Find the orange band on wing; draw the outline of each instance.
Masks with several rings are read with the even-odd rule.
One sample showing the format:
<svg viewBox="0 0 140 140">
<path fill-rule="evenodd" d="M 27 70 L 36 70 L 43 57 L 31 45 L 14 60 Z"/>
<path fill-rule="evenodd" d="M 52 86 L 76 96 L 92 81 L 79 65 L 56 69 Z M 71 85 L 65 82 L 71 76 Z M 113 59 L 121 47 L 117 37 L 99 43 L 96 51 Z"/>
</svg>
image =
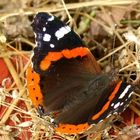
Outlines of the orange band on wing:
<svg viewBox="0 0 140 140">
<path fill-rule="evenodd" d="M 92 120 L 95 120 L 99 118 L 108 108 L 111 102 L 114 98 L 118 91 L 121 85 L 122 81 L 120 81 L 116 86 L 114 90 L 110 96 L 109 97 L 107 102 L 103 107 L 97 114 L 92 117 Z"/>
<path fill-rule="evenodd" d="M 79 134 L 85 131 L 90 127 L 88 123 L 84 123 L 84 124 L 75 125 L 69 124 L 59 124 L 59 128 L 58 126 L 55 130 L 58 132 L 65 134 Z"/>
<path fill-rule="evenodd" d="M 48 69 L 50 66 L 52 61 L 53 62 L 57 61 L 64 57 L 65 58 L 69 59 L 78 57 L 78 56 L 82 57 L 88 54 L 89 52 L 88 48 L 84 47 L 77 47 L 79 48 L 75 48 L 71 50 L 67 49 L 65 49 L 60 52 L 49 52 L 47 56 L 41 61 L 40 65 L 40 69 L 44 71 Z"/>
<path fill-rule="evenodd" d="M 75 58 L 78 56 L 82 57 L 86 55 L 87 55 L 88 51 L 87 52 L 87 48 L 83 47 L 77 47 L 79 48 L 75 48 L 71 50 L 66 49 L 61 51 L 63 52 L 60 53 L 62 53 L 64 57 L 68 59 Z"/>
<path fill-rule="evenodd" d="M 34 106 L 37 107 L 39 106 L 37 105 L 43 105 L 43 102 L 42 97 L 43 99 L 42 95 L 39 85 L 40 78 L 38 74 L 35 72 L 33 70 L 30 66 L 27 70 L 26 76 L 27 78 L 27 87 L 29 94 L 30 99 L 31 99 Z"/>
</svg>

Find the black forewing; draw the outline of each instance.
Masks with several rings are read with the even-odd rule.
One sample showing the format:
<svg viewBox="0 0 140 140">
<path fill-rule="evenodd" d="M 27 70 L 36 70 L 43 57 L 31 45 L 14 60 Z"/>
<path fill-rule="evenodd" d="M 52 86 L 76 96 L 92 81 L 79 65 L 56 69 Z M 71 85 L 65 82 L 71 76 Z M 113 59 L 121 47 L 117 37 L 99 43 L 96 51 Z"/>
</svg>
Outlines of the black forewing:
<svg viewBox="0 0 140 140">
<path fill-rule="evenodd" d="M 56 17 L 47 13 L 41 12 L 36 15 L 32 24 L 33 30 L 35 34 L 36 45 L 37 45 L 34 50 L 34 54 L 32 59 L 33 65 L 34 70 L 38 73 L 41 74 L 42 72 L 39 66 L 41 61 L 48 53 L 49 52 L 59 52 L 65 49 L 72 49 L 76 47 L 84 47 L 83 43 L 79 36 L 71 29 L 70 30 L 67 34 L 65 34 L 62 38 L 58 39 L 57 38 L 55 34 L 57 31 L 63 27 L 65 28 L 67 25 L 63 22 L 61 21 Z M 45 34 L 50 35 L 50 40 L 48 41 L 44 41 L 43 37 L 44 39 Z M 55 18 L 51 21 L 48 20 L 52 17 Z M 54 46 L 52 49 L 50 46 L 50 44 L 53 44 Z M 43 31 L 43 28 L 45 28 L 45 31 Z"/>
</svg>

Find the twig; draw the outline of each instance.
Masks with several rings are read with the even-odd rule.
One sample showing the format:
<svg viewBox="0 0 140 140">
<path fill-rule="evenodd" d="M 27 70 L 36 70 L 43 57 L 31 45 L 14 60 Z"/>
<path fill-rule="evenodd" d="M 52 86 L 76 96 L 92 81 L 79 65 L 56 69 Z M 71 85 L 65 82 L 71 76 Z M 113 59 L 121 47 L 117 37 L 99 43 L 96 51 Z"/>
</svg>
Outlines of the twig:
<svg viewBox="0 0 140 140">
<path fill-rule="evenodd" d="M 124 0 L 126 1 L 118 0 L 109 1 L 105 0 L 99 0 L 97 1 L 84 2 L 78 3 L 74 3 L 66 4 L 66 6 L 68 10 L 73 9 L 81 8 L 82 6 L 82 8 L 85 7 L 100 6 L 107 6 L 122 5 L 135 4 L 139 2 L 139 0 Z M 13 16 L 24 15 L 30 15 L 35 14 L 35 13 L 44 11 L 49 12 L 56 12 L 65 10 L 66 9 L 62 6 L 58 7 L 54 6 L 52 7 L 38 8 L 34 9 L 34 8 L 27 9 L 15 11 L 16 12 L 10 11 L 9 13 L 3 14 L 0 15 L 1 19 L 0 17 L 0 21 L 4 20 L 9 17 Z"/>
<path fill-rule="evenodd" d="M 126 42 L 126 43 L 116 49 L 107 55 L 102 58 L 98 60 L 99 63 L 104 60 L 111 56 L 112 55 L 120 50 L 128 45 L 131 45 L 133 43 L 131 42 Z"/>
</svg>

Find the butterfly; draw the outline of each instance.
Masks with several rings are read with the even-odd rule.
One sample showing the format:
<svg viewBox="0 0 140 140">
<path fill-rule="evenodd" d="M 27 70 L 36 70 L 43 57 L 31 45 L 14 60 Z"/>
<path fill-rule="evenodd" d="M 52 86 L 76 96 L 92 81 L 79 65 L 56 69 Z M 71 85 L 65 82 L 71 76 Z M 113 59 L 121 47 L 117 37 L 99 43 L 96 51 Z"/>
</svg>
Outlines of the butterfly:
<svg viewBox="0 0 140 140">
<path fill-rule="evenodd" d="M 81 133 L 89 129 L 93 125 L 103 121 L 106 118 L 114 114 L 117 114 L 123 112 L 129 104 L 131 100 L 133 91 L 132 85 L 129 84 L 120 80 L 117 75 L 113 72 L 109 73 L 102 73 L 99 65 L 90 51 L 80 38 L 70 27 L 53 15 L 43 12 L 39 12 L 35 17 L 33 21 L 32 26 L 35 36 L 35 40 L 36 44 L 32 58 L 32 67 L 28 68 L 27 73 L 27 86 L 29 94 L 33 104 L 37 108 L 41 108 L 44 110 L 42 112 L 55 114 L 54 116 L 54 120 L 57 125 L 55 129 L 59 132 L 63 133 L 72 134 L 76 134 Z"/>
</svg>

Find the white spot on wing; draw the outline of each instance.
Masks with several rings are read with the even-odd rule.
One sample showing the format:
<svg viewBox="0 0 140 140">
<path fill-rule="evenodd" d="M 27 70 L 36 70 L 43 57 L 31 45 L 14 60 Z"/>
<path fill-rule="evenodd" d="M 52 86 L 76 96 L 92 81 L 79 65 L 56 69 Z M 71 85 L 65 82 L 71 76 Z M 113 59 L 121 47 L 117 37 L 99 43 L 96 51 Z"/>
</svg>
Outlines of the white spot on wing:
<svg viewBox="0 0 140 140">
<path fill-rule="evenodd" d="M 111 105 L 113 108 L 114 104 L 114 103 L 112 103 Z"/>
<path fill-rule="evenodd" d="M 50 16 L 52 17 L 48 18 L 48 21 L 53 21 L 54 20 L 54 16 Z"/>
<path fill-rule="evenodd" d="M 107 114 L 109 115 L 105 118 L 109 118 L 111 115 L 112 114 Z"/>
<path fill-rule="evenodd" d="M 47 31 L 46 30 L 46 27 L 43 27 L 43 32 Z"/>
<path fill-rule="evenodd" d="M 128 85 L 124 90 L 119 97 L 119 99 L 125 98 L 124 97 L 125 95 L 129 90 L 131 86 L 132 85 Z"/>
<path fill-rule="evenodd" d="M 122 106 L 124 103 L 123 102 L 119 105 Z"/>
<path fill-rule="evenodd" d="M 118 102 L 118 103 L 114 105 L 114 109 L 118 108 L 120 106 L 120 102 Z"/>
<path fill-rule="evenodd" d="M 104 120 L 101 120 L 97 123 L 100 123 Z"/>
<path fill-rule="evenodd" d="M 53 48 L 56 46 L 54 44 L 50 44 L 50 47 Z"/>
<path fill-rule="evenodd" d="M 63 27 L 59 28 L 60 29 L 55 32 L 55 36 L 57 37 L 57 41 L 58 40 L 64 36 L 64 35 L 68 34 L 71 30 L 72 29 L 68 26 Z"/>
<path fill-rule="evenodd" d="M 51 38 L 51 35 L 47 34 L 44 34 L 43 39 L 43 41 L 49 42 Z"/>
</svg>

